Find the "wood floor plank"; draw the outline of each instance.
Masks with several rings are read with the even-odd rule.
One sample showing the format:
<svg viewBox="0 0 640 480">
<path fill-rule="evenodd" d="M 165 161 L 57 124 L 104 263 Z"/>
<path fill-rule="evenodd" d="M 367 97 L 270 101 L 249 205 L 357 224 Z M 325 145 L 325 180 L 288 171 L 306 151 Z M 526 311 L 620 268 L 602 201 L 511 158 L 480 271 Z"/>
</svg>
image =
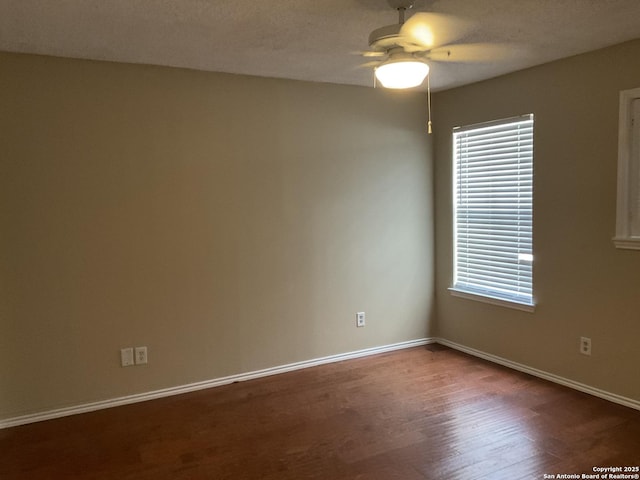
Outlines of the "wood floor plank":
<svg viewBox="0 0 640 480">
<path fill-rule="evenodd" d="M 441 346 L 430 345 L 332 364 L 157 400 L 0 430 L 0 476 L 3 480 L 112 479 L 226 479 L 421 480 L 438 478 L 480 480 L 543 478 L 543 474 L 587 474 L 596 465 L 629 466 L 640 465 L 640 412 L 517 372 Z"/>
</svg>

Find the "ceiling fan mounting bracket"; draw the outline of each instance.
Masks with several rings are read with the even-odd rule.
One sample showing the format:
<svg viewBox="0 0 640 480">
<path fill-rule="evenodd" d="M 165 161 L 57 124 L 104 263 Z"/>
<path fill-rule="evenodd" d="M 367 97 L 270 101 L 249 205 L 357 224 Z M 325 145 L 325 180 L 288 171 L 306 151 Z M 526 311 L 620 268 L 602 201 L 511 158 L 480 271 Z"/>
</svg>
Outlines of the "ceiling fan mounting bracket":
<svg viewBox="0 0 640 480">
<path fill-rule="evenodd" d="M 387 0 L 388 4 L 394 9 L 396 10 L 400 10 L 402 9 L 407 10 L 413 8 L 415 1 L 413 0 Z"/>
</svg>

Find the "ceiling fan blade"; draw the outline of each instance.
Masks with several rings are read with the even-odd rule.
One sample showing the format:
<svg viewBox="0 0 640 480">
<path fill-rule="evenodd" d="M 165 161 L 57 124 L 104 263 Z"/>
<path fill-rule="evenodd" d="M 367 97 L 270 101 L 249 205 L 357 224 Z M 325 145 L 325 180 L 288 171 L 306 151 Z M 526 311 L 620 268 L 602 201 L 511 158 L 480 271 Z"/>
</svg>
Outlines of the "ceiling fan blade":
<svg viewBox="0 0 640 480">
<path fill-rule="evenodd" d="M 472 22 L 456 17 L 448 15 L 434 13 L 418 12 L 409 18 L 402 26 L 400 30 L 400 35 L 407 46 L 418 46 L 425 50 L 429 50 L 439 46 L 446 45 L 466 35 L 471 29 L 473 25 Z"/>
<path fill-rule="evenodd" d="M 381 64 L 382 62 L 382 60 L 378 60 L 376 61 L 372 61 L 364 63 L 359 65 L 359 68 L 368 68 L 375 67 Z"/>
<path fill-rule="evenodd" d="M 504 44 L 480 43 L 474 43 L 472 44 L 463 44 L 449 45 L 433 49 L 425 53 L 424 57 L 430 60 L 439 62 L 460 63 L 485 62 L 496 62 L 518 57 L 523 51 L 514 45 Z"/>
<path fill-rule="evenodd" d="M 361 55 L 365 57 L 383 57 L 387 55 L 387 53 L 382 51 L 363 51 L 365 52 L 360 52 Z"/>
</svg>

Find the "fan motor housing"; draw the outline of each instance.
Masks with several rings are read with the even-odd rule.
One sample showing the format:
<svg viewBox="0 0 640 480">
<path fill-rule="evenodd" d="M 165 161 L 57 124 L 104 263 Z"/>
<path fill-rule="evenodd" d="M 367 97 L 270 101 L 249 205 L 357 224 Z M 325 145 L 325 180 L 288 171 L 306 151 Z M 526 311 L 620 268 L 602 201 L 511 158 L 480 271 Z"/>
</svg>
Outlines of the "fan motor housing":
<svg viewBox="0 0 640 480">
<path fill-rule="evenodd" d="M 404 22 L 405 14 L 406 10 L 412 9 L 416 0 L 387 0 L 387 3 L 393 8 L 398 11 L 399 17 L 399 22 L 396 24 L 384 26 L 372 31 L 369 37 L 369 44 L 374 50 L 381 51 L 386 51 L 395 47 L 401 46 L 400 39 L 400 31 Z"/>
<path fill-rule="evenodd" d="M 400 30 L 402 25 L 398 24 L 394 24 L 381 27 L 372 31 L 369 37 L 369 45 L 374 49 L 383 51 L 398 46 L 398 41 L 400 37 Z"/>
</svg>

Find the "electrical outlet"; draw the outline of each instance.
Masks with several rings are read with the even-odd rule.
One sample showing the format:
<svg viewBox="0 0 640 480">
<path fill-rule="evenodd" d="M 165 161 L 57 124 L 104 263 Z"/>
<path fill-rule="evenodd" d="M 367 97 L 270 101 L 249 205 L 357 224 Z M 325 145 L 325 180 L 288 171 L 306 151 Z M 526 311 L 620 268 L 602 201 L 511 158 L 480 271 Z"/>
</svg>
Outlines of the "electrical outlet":
<svg viewBox="0 0 640 480">
<path fill-rule="evenodd" d="M 591 339 L 587 337 L 580 337 L 580 353 L 584 355 L 591 355 Z"/>
<path fill-rule="evenodd" d="M 365 314 L 365 312 L 357 312 L 356 315 L 356 326 L 359 327 L 364 327 L 366 323 Z"/>
<path fill-rule="evenodd" d="M 135 364 L 138 365 L 143 364 L 147 364 L 148 360 L 147 353 L 147 348 L 146 346 L 143 346 L 139 347 L 135 347 Z"/>
<path fill-rule="evenodd" d="M 121 364 L 122 367 L 125 367 L 134 365 L 134 352 L 132 347 L 126 347 L 128 348 L 123 348 L 120 350 Z"/>
</svg>

